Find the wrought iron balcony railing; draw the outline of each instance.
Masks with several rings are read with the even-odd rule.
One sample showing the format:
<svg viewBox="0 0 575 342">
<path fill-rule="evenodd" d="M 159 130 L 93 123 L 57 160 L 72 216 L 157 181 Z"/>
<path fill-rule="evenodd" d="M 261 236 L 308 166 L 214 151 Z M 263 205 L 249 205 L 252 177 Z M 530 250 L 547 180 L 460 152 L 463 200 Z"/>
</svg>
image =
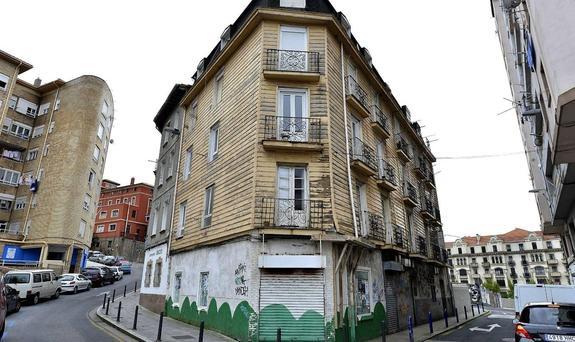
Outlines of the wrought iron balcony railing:
<svg viewBox="0 0 575 342">
<path fill-rule="evenodd" d="M 442 249 L 442 262 L 447 263 L 449 255 L 446 249 Z"/>
<path fill-rule="evenodd" d="M 529 264 L 527 260 L 522 260 L 521 263 L 522 266 L 528 266 Z"/>
<path fill-rule="evenodd" d="M 423 236 L 417 236 L 416 239 L 416 244 L 415 248 L 416 252 L 417 253 L 424 256 L 427 256 L 427 247 L 426 238 Z"/>
<path fill-rule="evenodd" d="M 397 225 L 393 225 L 393 239 L 392 244 L 397 247 L 404 249 L 407 249 L 407 247 L 404 240 L 404 235 L 403 228 Z"/>
<path fill-rule="evenodd" d="M 428 178 L 430 173 L 429 168 L 424 159 L 425 158 L 419 157 L 416 161 L 415 165 L 415 169 L 422 174 L 423 178 Z"/>
<path fill-rule="evenodd" d="M 404 196 L 405 196 L 412 200 L 412 201 L 417 203 L 418 202 L 417 195 L 417 190 L 410 182 L 406 181 L 404 184 Z"/>
<path fill-rule="evenodd" d="M 389 134 L 389 125 L 387 117 L 381 110 L 377 105 L 373 105 L 372 108 L 372 121 L 378 124 L 385 131 Z"/>
<path fill-rule="evenodd" d="M 526 278 L 530 278 L 531 277 L 531 273 L 529 272 L 524 272 L 524 277 Z"/>
<path fill-rule="evenodd" d="M 319 200 L 295 199 L 261 197 L 256 200 L 256 226 L 260 228 L 272 228 L 309 229 L 323 229 L 324 212 L 325 206 L 323 201 Z"/>
<path fill-rule="evenodd" d="M 386 161 L 380 158 L 379 163 L 379 178 L 397 186 L 397 182 L 395 172 L 393 165 Z"/>
<path fill-rule="evenodd" d="M 320 60 L 318 52 L 301 51 L 289 50 L 267 49 L 265 66 L 266 70 L 275 71 L 295 72 L 314 73 L 319 73 L 319 64 Z"/>
<path fill-rule="evenodd" d="M 515 261 L 511 260 L 510 261 L 509 259 L 508 264 L 510 267 L 514 267 L 516 265 Z"/>
<path fill-rule="evenodd" d="M 411 159 L 412 157 L 411 147 L 403 137 L 399 135 L 400 136 L 397 136 L 396 146 L 398 150 L 402 151 L 407 157 Z"/>
<path fill-rule="evenodd" d="M 378 164 L 376 155 L 375 150 L 363 142 L 363 141 L 356 137 L 352 141 L 352 152 L 351 150 L 352 158 L 350 159 L 360 161 L 364 163 L 374 170 L 378 170 Z"/>
<path fill-rule="evenodd" d="M 432 245 L 432 258 L 437 261 L 442 261 L 442 257 L 441 248 L 437 245 Z"/>
<path fill-rule="evenodd" d="M 515 272 L 511 272 L 510 275 L 511 278 L 514 279 L 518 278 L 518 274 Z"/>
<path fill-rule="evenodd" d="M 321 137 L 322 127 L 320 118 L 289 117 L 279 116 L 273 116 L 269 115 L 265 117 L 264 140 L 270 140 L 303 143 L 321 143 Z"/>
<path fill-rule="evenodd" d="M 422 211 L 428 212 L 430 215 L 434 216 L 435 212 L 435 208 L 433 204 L 432 200 L 424 196 L 422 198 Z"/>
<path fill-rule="evenodd" d="M 372 212 L 368 212 L 368 224 L 369 226 L 368 237 L 372 239 L 384 242 L 386 241 L 386 232 L 384 220 L 383 216 Z"/>
<path fill-rule="evenodd" d="M 368 97 L 367 93 L 352 76 L 347 76 L 346 79 L 347 88 L 346 90 L 348 95 L 355 97 L 358 102 L 359 102 L 367 109 L 369 108 L 369 104 Z"/>
</svg>

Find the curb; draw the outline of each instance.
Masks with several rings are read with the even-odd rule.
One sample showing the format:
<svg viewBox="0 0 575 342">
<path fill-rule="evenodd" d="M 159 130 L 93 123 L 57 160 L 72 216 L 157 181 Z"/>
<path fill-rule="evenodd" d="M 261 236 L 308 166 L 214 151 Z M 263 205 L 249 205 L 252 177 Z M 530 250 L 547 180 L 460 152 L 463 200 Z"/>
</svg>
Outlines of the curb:
<svg viewBox="0 0 575 342">
<path fill-rule="evenodd" d="M 137 333 L 131 329 L 129 329 L 115 323 L 113 319 L 111 319 L 104 314 L 101 313 L 101 306 L 100 306 L 96 308 L 96 315 L 105 323 L 109 325 L 118 330 L 124 334 L 129 336 L 134 339 L 141 342 L 153 342 L 153 341 Z"/>
<path fill-rule="evenodd" d="M 471 318 L 464 321 L 460 321 L 460 323 L 457 323 L 441 331 L 436 332 L 422 339 L 415 340 L 418 342 L 422 342 L 431 339 L 436 336 L 441 335 L 445 333 L 453 330 L 461 326 L 481 317 L 491 314 L 491 310 L 487 310 L 481 314 Z"/>
</svg>

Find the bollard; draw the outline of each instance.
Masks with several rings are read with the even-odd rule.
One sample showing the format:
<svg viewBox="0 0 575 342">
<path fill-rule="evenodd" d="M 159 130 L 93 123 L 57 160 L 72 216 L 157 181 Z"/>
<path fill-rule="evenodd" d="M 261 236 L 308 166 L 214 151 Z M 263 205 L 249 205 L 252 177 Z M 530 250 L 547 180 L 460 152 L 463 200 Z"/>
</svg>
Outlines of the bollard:
<svg viewBox="0 0 575 342">
<path fill-rule="evenodd" d="M 277 329 L 276 338 L 276 342 L 281 342 L 281 328 L 279 328 Z"/>
<path fill-rule="evenodd" d="M 480 307 L 478 302 L 477 306 L 477 310 L 478 314 L 479 315 L 481 311 L 480 312 Z"/>
<path fill-rule="evenodd" d="M 432 316 L 431 312 L 428 312 L 428 320 L 429 330 L 430 334 L 433 334 L 434 330 L 433 332 L 433 325 Z"/>
<path fill-rule="evenodd" d="M 458 309 L 456 308 L 455 307 L 456 322 L 459 323 Z"/>
<path fill-rule="evenodd" d="M 108 296 L 106 310 L 105 314 L 108 315 L 109 313 L 110 302 L 110 298 Z"/>
<path fill-rule="evenodd" d="M 157 337 L 156 341 L 161 341 L 162 332 L 163 322 L 164 313 L 163 310 L 160 314 L 160 316 L 158 328 Z"/>
<path fill-rule="evenodd" d="M 408 332 L 409 340 L 410 342 L 414 342 L 413 322 L 412 316 L 408 316 Z"/>
<path fill-rule="evenodd" d="M 137 325 L 138 315 L 139 307 L 137 304 L 135 307 L 134 319 L 133 324 L 133 328 L 132 328 L 133 330 L 137 330 Z"/>
<path fill-rule="evenodd" d="M 446 309 L 444 309 L 444 316 L 445 324 L 445 328 L 448 328 L 448 314 Z"/>
<path fill-rule="evenodd" d="M 475 314 L 473 305 L 471 305 L 471 306 L 472 315 L 474 318 Z"/>
<path fill-rule="evenodd" d="M 137 292 L 137 282 L 136 280 L 134 288 L 134 292 Z"/>
<path fill-rule="evenodd" d="M 116 292 L 114 288 L 112 296 L 112 303 L 114 303 L 115 297 L 115 292 Z"/>
<path fill-rule="evenodd" d="M 201 321 L 200 326 L 199 333 L 198 342 L 203 342 L 204 328 L 204 321 Z"/>
<path fill-rule="evenodd" d="M 126 297 L 127 284 L 126 286 L 125 284 L 124 289 L 123 297 Z"/>
<path fill-rule="evenodd" d="M 485 303 L 481 302 L 482 311 L 485 312 L 484 305 L 484 304 Z"/>
<path fill-rule="evenodd" d="M 103 308 L 104 310 L 106 306 L 107 294 L 108 293 L 104 293 L 104 298 L 102 310 Z"/>
<path fill-rule="evenodd" d="M 382 320 L 381 323 L 382 342 L 386 342 L 386 324 L 385 320 Z"/>
<path fill-rule="evenodd" d="M 465 320 L 469 319 L 468 318 L 467 310 L 466 306 L 464 306 Z"/>
<path fill-rule="evenodd" d="M 117 313 L 117 322 L 120 322 L 120 318 L 121 312 L 122 303 L 120 300 Z"/>
</svg>

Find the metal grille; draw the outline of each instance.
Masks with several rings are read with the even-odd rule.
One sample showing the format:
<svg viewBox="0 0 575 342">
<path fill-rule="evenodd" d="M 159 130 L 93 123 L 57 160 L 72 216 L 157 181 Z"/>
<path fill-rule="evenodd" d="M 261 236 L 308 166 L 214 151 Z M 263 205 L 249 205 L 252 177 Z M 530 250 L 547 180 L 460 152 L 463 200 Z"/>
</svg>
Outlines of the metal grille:
<svg viewBox="0 0 575 342">
<path fill-rule="evenodd" d="M 369 212 L 368 214 L 369 228 L 369 232 L 368 234 L 369 238 L 380 241 L 386 241 L 386 234 L 384 221 L 383 216 L 378 214 Z"/>
<path fill-rule="evenodd" d="M 404 249 L 406 248 L 404 239 L 403 228 L 397 225 L 394 225 L 393 228 L 393 242 L 392 240 L 393 245 Z"/>
<path fill-rule="evenodd" d="M 411 148 L 410 146 L 404 138 L 400 135 L 397 137 L 397 141 L 396 143 L 397 149 L 402 151 L 404 153 L 410 158 L 412 158 Z"/>
<path fill-rule="evenodd" d="M 256 226 L 260 228 L 270 228 L 274 227 L 296 229 L 323 229 L 324 206 L 324 202 L 319 200 L 287 199 L 279 198 L 261 197 L 256 200 Z"/>
<path fill-rule="evenodd" d="M 427 256 L 427 249 L 426 238 L 423 236 L 417 236 L 416 239 L 416 252 L 421 255 Z"/>
<path fill-rule="evenodd" d="M 372 120 L 382 127 L 387 133 L 389 133 L 388 120 L 386 116 L 377 105 L 373 105 L 372 108 L 372 116 L 373 114 Z"/>
<path fill-rule="evenodd" d="M 356 137 L 357 138 L 353 138 L 351 146 L 352 148 L 351 155 L 352 153 L 352 159 L 360 161 L 364 163 L 374 170 L 378 170 L 377 159 L 376 155 L 375 150 L 366 144 L 360 139 Z"/>
<path fill-rule="evenodd" d="M 264 138 L 267 140 L 271 140 L 295 142 L 302 142 L 321 143 L 321 118 L 286 117 L 269 115 L 265 117 L 265 129 Z"/>
<path fill-rule="evenodd" d="M 379 174 L 380 178 L 394 185 L 397 185 L 396 177 L 395 172 L 393 165 L 382 159 L 381 158 L 380 163 Z"/>
<path fill-rule="evenodd" d="M 415 187 L 411 183 L 406 181 L 404 185 L 404 195 L 409 198 L 415 202 L 418 202 L 417 197 L 417 191 Z"/>
<path fill-rule="evenodd" d="M 364 90 L 352 76 L 348 76 L 346 77 L 347 83 L 346 81 L 347 87 L 347 95 L 353 96 L 354 97 L 367 109 L 369 108 L 369 104 L 367 92 Z"/>
<path fill-rule="evenodd" d="M 319 53 L 315 52 L 288 50 L 267 49 L 265 66 L 267 70 L 274 71 L 298 72 L 315 73 L 319 73 Z"/>
</svg>

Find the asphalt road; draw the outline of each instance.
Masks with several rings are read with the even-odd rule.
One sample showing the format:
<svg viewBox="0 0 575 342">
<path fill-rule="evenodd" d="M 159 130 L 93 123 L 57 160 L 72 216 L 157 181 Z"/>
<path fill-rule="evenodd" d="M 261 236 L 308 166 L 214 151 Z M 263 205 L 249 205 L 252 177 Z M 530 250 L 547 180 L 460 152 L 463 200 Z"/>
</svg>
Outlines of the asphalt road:
<svg viewBox="0 0 575 342">
<path fill-rule="evenodd" d="M 500 341 L 507 342 L 514 342 L 514 326 L 512 323 L 514 316 L 514 311 L 510 310 L 491 308 L 492 314 L 478 318 L 458 328 L 435 337 L 431 341 L 441 341 L 445 342 L 452 341 L 479 342 L 483 342 L 487 341 L 492 342 Z"/>
<path fill-rule="evenodd" d="M 63 294 L 57 299 L 45 300 L 34 306 L 30 305 L 23 305 L 20 311 L 7 317 L 6 328 L 2 342 L 43 341 L 91 341 L 106 342 L 125 340 L 102 323 L 94 323 L 89 319 L 88 315 L 94 308 L 103 303 L 103 293 L 116 289 L 116 295 L 123 296 L 124 285 L 127 285 L 128 292 L 133 291 L 135 282 L 140 286 L 142 270 L 142 264 L 134 264 L 130 275 L 124 275 L 123 279 L 111 285 L 95 288 L 75 294 Z"/>
</svg>

